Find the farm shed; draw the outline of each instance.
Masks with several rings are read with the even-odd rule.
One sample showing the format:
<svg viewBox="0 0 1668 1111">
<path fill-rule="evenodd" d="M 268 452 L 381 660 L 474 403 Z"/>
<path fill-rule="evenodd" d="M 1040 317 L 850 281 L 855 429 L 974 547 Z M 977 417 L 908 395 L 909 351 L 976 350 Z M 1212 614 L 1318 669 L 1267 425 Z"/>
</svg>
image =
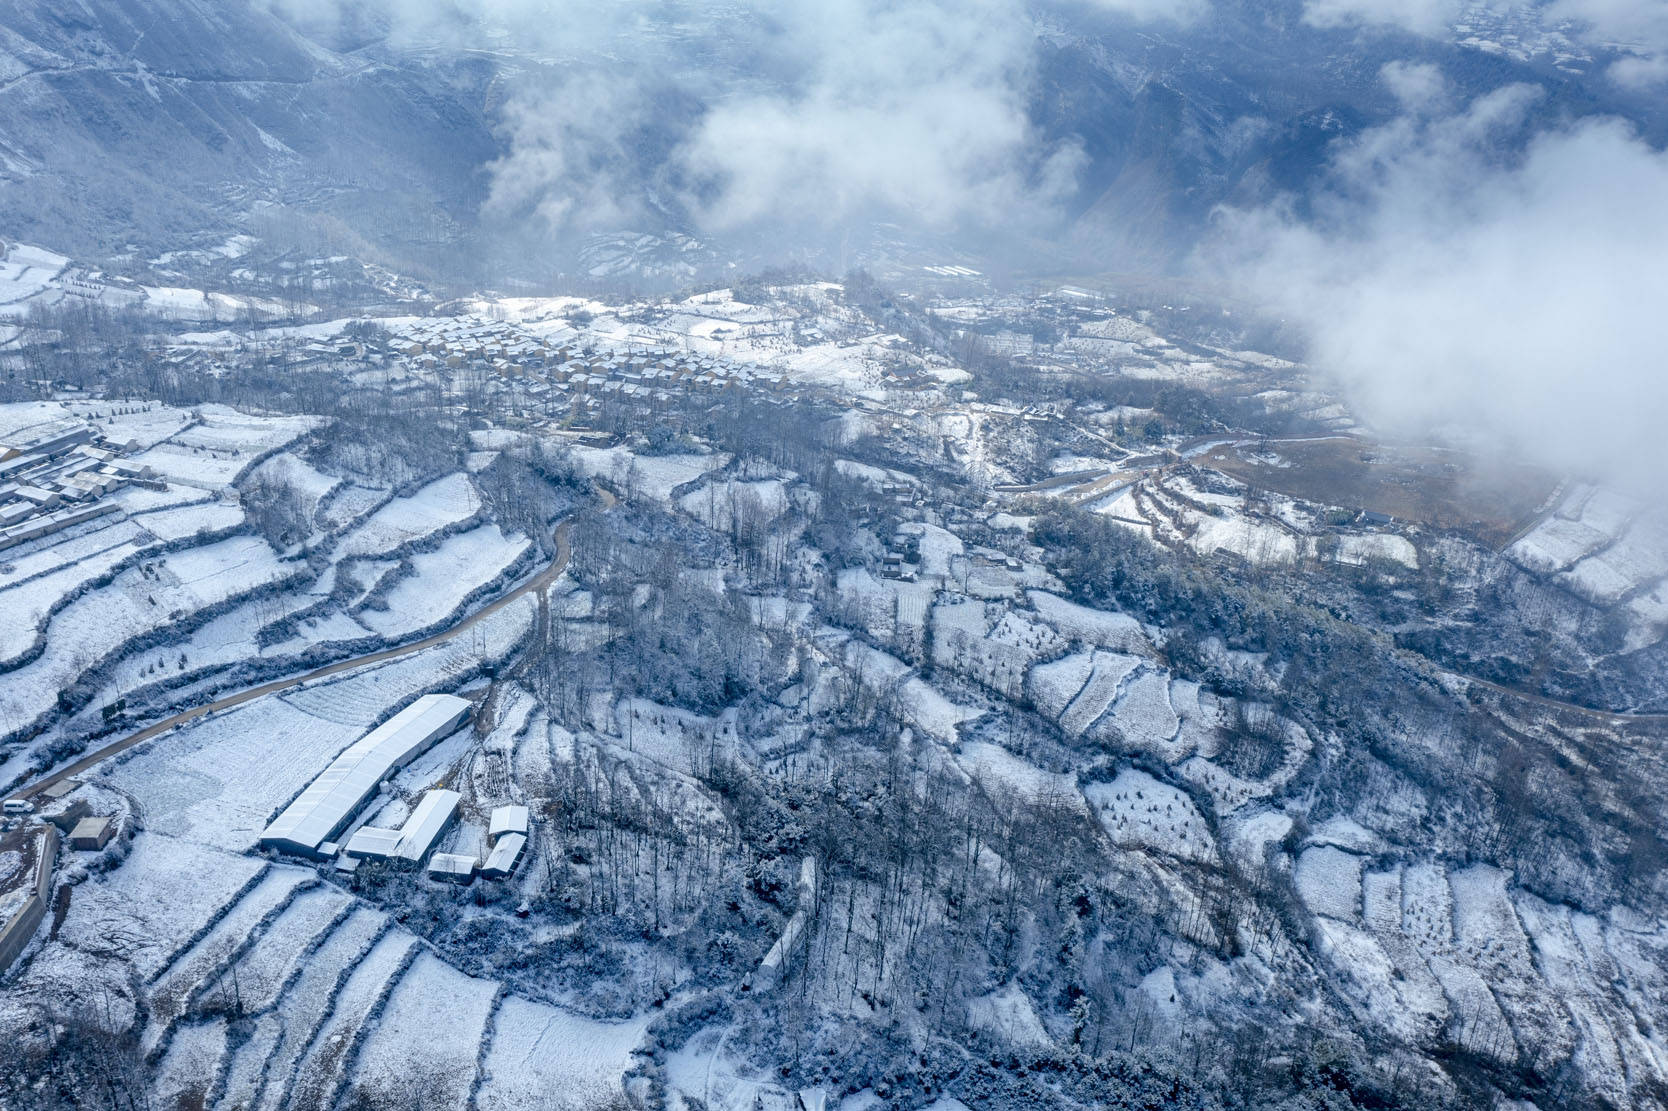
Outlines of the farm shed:
<svg viewBox="0 0 1668 1111">
<path fill-rule="evenodd" d="M 514 872 L 524 853 L 528 839 L 526 835 L 521 833 L 508 833 L 498 838 L 481 869 L 481 873 L 485 878 L 496 879 L 505 878 Z"/>
<path fill-rule="evenodd" d="M 398 859 L 414 863 L 420 861 L 454 817 L 461 797 L 456 791 L 434 790 L 426 793 L 411 814 L 398 830 L 367 826 L 356 830 L 345 846 L 346 855 L 353 858 L 380 859 Z"/>
<path fill-rule="evenodd" d="M 260 844 L 307 856 L 317 856 L 321 845 L 336 836 L 385 778 L 457 728 L 465 720 L 472 706 L 467 700 L 451 695 L 425 695 L 343 751 L 268 825 Z"/>
<path fill-rule="evenodd" d="M 461 797 L 458 792 L 447 790 L 432 790 L 425 794 L 402 827 L 400 843 L 396 851 L 397 856 L 412 863 L 419 862 L 427 854 L 455 816 Z"/>
<path fill-rule="evenodd" d="M 59 835 L 56 827 L 44 823 L 18 839 L 14 851 L 19 851 L 26 866 L 22 876 L 24 886 L 0 892 L 0 912 L 6 916 L 0 927 L 0 972 L 7 970 L 27 946 L 44 916 L 49 901 L 54 863 L 59 843 Z"/>
<path fill-rule="evenodd" d="M 512 833 L 526 835 L 529 831 L 529 808 L 524 805 L 506 805 L 494 808 L 491 813 L 489 825 L 489 841 L 495 843 L 501 835 Z"/>
<path fill-rule="evenodd" d="M 393 856 L 398 847 L 401 835 L 399 830 L 394 830 L 367 826 L 355 831 L 343 849 L 349 857 L 381 859 Z"/>
<path fill-rule="evenodd" d="M 475 857 L 461 854 L 436 853 L 431 860 L 428 869 L 429 878 L 467 885 L 472 882 L 478 863 Z"/>
<path fill-rule="evenodd" d="M 116 830 L 116 824 L 112 816 L 90 816 L 81 819 L 71 831 L 69 839 L 70 849 L 78 851 L 97 851 L 103 849 L 113 837 Z"/>
</svg>

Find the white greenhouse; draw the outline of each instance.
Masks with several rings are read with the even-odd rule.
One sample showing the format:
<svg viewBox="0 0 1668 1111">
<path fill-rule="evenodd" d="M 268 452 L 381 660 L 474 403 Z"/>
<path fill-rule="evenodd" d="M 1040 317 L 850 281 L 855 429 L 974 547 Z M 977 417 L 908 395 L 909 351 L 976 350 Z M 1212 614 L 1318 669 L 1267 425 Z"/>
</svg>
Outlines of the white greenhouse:
<svg viewBox="0 0 1668 1111">
<path fill-rule="evenodd" d="M 340 832 L 383 780 L 454 730 L 469 716 L 471 702 L 453 695 L 433 694 L 421 697 L 338 755 L 267 827 L 260 844 L 308 856 L 320 856 L 320 846 Z"/>
</svg>

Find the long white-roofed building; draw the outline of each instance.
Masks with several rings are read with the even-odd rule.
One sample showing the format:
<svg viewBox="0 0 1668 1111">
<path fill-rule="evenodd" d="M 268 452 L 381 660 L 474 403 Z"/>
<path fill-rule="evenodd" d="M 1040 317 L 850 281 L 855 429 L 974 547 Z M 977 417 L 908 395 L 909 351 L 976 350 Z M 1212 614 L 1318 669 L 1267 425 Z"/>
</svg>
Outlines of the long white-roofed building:
<svg viewBox="0 0 1668 1111">
<path fill-rule="evenodd" d="M 455 816 L 462 795 L 455 791 L 438 789 L 426 792 L 401 828 L 401 838 L 395 853 L 397 857 L 413 863 L 420 862 L 433 846 Z"/>
<path fill-rule="evenodd" d="M 414 863 L 419 862 L 433 846 L 455 816 L 461 796 L 458 792 L 442 789 L 427 791 L 398 830 L 366 825 L 355 831 L 343 849 L 349 858 L 392 859 Z"/>
<path fill-rule="evenodd" d="M 260 844 L 312 857 L 319 855 L 320 846 L 340 832 L 383 780 L 453 731 L 468 717 L 472 703 L 454 695 L 432 694 L 421 697 L 342 752 L 268 825 Z"/>
</svg>

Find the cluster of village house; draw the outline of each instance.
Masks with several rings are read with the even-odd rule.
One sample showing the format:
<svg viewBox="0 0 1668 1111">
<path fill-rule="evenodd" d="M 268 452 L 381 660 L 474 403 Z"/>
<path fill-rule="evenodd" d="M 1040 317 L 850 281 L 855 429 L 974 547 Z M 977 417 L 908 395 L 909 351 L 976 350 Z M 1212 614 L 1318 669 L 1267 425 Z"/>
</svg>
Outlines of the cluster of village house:
<svg viewBox="0 0 1668 1111">
<path fill-rule="evenodd" d="M 68 420 L 26 439 L 0 444 L 0 549 L 51 534 L 117 508 L 101 499 L 114 491 L 130 484 L 154 485 L 158 480 L 151 468 L 123 458 L 140 447 L 136 442 L 118 444 L 107 441 L 91 426 Z"/>
<path fill-rule="evenodd" d="M 611 399 L 649 405 L 670 402 L 676 397 L 746 389 L 768 397 L 792 402 L 803 395 L 805 387 L 780 369 L 646 344 L 638 349 L 599 351 L 590 341 L 570 336 L 559 340 L 537 337 L 507 323 L 473 318 L 421 321 L 386 341 L 362 341 L 345 336 L 311 341 L 290 354 L 291 369 L 342 370 L 344 362 L 381 366 L 395 375 L 385 384 L 398 388 L 402 369 L 405 383 L 446 382 L 460 388 L 472 380 L 489 392 L 520 397 L 531 408 L 583 417 Z M 157 355 L 165 366 L 219 375 L 225 372 L 230 352 L 193 347 L 170 349 Z M 901 367 L 877 372 L 879 384 L 891 389 L 911 390 L 938 386 L 936 378 Z"/>
</svg>

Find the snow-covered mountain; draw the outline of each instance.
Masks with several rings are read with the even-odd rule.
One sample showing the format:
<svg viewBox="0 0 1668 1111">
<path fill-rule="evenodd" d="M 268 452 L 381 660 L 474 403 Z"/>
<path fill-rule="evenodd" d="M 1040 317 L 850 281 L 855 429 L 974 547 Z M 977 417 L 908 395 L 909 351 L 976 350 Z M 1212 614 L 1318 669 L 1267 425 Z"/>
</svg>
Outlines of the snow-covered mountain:
<svg viewBox="0 0 1668 1111">
<path fill-rule="evenodd" d="M 856 207 L 784 242 L 781 210 L 766 206 L 751 219 L 712 219 L 711 195 L 752 151 L 738 152 L 755 117 L 714 156 L 713 121 L 743 96 L 770 110 L 806 111 L 825 94 L 790 70 L 793 45 L 754 28 L 745 11 L 705 5 L 619 7 L 618 25 L 552 40 L 533 35 L 521 5 L 489 6 L 484 16 L 412 23 L 405 13 L 424 5 L 356 6 L 346 12 L 248 0 L 82 0 L 74 5 L 22 2 L 0 11 L 0 234 L 98 260 L 233 233 L 474 277 L 484 262 L 537 279 L 559 270 L 586 271 L 574 255 L 597 233 L 675 234 L 722 242 L 710 263 L 770 261 L 772 254 L 848 262 L 896 253 L 896 231 L 874 228 L 885 207 Z M 1541 87 L 1544 118 L 1617 114 L 1660 139 L 1668 120 L 1656 99 L 1601 80 L 1592 49 L 1481 16 L 1445 37 L 1310 24 L 1295 1 L 1223 2 L 1193 24 L 1135 23 L 1124 13 L 1074 3 L 1033 5 L 1016 54 L 998 60 L 1019 102 L 1026 138 L 1000 182 L 1024 203 L 1048 189 L 1047 219 L 1006 221 L 984 209 L 938 226 L 938 234 L 1023 267 L 1092 264 L 1120 271 L 1173 268 L 1207 229 L 1215 205 L 1257 203 L 1310 188 L 1333 142 L 1396 117 L 1400 104 L 1379 76 L 1386 62 L 1436 66 L 1462 101 L 1515 82 Z M 912 106 L 926 129 L 954 127 L 953 110 L 927 100 Z M 782 155 L 834 163 L 846 155 L 839 147 Z M 572 188 L 581 171 L 603 180 L 595 196 Z M 624 58 L 633 74 L 625 89 L 608 65 Z M 655 259 L 646 275 L 684 272 Z M 935 93 L 927 72 L 911 96 Z"/>
</svg>

